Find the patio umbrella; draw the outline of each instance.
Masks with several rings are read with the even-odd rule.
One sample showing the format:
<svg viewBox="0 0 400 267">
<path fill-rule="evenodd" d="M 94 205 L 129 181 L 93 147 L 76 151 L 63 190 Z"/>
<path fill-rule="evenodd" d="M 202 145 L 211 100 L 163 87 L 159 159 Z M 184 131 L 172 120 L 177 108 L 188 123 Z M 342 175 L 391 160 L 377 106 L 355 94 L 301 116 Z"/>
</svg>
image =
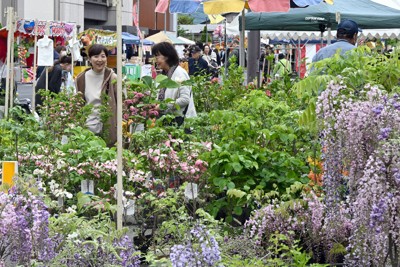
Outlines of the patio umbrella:
<svg viewBox="0 0 400 267">
<path fill-rule="evenodd" d="M 249 9 L 254 12 L 288 12 L 290 8 L 295 8 L 304 7 L 321 3 L 324 0 L 204 0 L 204 10 L 206 14 L 215 14 L 232 13 L 232 12 L 236 13 L 240 12 L 245 8 Z M 327 3 L 333 4 L 333 0 L 326 0 Z"/>
<path fill-rule="evenodd" d="M 181 45 L 186 44 L 185 42 L 179 39 L 171 34 L 162 32 L 160 32 L 158 33 L 148 37 L 147 40 L 153 41 L 155 43 L 165 42 L 169 42 L 174 45 Z"/>
</svg>

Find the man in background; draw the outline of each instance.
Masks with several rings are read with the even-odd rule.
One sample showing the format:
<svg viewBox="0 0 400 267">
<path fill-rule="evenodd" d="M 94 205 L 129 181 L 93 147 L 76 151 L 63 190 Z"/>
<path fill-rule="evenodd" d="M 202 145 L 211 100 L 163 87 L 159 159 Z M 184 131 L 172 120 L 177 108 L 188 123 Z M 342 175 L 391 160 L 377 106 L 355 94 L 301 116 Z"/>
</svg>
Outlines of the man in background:
<svg viewBox="0 0 400 267">
<path fill-rule="evenodd" d="M 228 58 L 228 68 L 230 64 L 230 60 L 233 56 L 234 57 L 236 58 L 235 63 L 237 65 L 239 65 L 239 57 L 240 53 L 239 48 L 239 40 L 235 39 L 232 42 Z"/>
<path fill-rule="evenodd" d="M 196 46 L 192 48 L 191 52 L 191 56 L 189 59 L 189 75 L 192 76 L 192 75 L 197 76 L 204 75 L 208 74 L 208 63 L 202 58 L 201 53 L 202 49 L 200 47 Z"/>
<path fill-rule="evenodd" d="M 354 49 L 357 39 L 358 32 L 360 31 L 357 23 L 352 20 L 344 20 L 338 25 L 337 30 L 337 41 L 334 43 L 319 50 L 315 55 L 312 60 L 312 62 L 317 62 L 326 58 L 332 57 L 338 51 L 340 51 L 340 54 L 343 55 L 348 51 Z"/>
</svg>

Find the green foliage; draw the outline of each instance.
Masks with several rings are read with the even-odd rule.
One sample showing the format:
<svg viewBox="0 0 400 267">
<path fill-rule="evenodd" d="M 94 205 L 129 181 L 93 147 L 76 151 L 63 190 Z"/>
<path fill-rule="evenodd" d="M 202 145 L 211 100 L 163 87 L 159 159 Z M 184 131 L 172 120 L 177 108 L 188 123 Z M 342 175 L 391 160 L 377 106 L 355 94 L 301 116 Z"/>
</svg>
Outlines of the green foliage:
<svg viewBox="0 0 400 267">
<path fill-rule="evenodd" d="M 201 34 L 201 41 L 202 43 L 206 43 L 207 42 L 207 38 L 208 32 L 207 34 L 208 28 L 207 30 L 207 25 L 205 25 Z"/>
<path fill-rule="evenodd" d="M 398 83 L 400 76 L 399 60 L 400 52 L 397 50 L 391 54 L 382 54 L 372 50 L 366 46 L 362 46 L 352 50 L 349 50 L 343 58 L 339 53 L 334 56 L 312 64 L 313 69 L 308 77 L 300 81 L 293 86 L 293 90 L 296 94 L 301 102 L 309 105 L 304 110 L 299 122 L 301 126 L 306 127 L 314 132 L 316 131 L 315 104 L 319 93 L 324 90 L 330 81 L 338 82 L 339 80 L 346 85 L 348 89 L 356 93 L 362 91 L 366 84 L 378 85 L 388 92 L 398 92 L 400 89 Z"/>
<path fill-rule="evenodd" d="M 188 15 L 184 14 L 178 14 L 178 25 L 191 25 L 193 24 L 194 18 Z"/>
<path fill-rule="evenodd" d="M 211 203 L 209 207 L 212 214 L 216 215 L 221 209 L 226 213 L 228 220 L 232 220 L 231 214 L 241 215 L 244 207 L 250 207 L 249 198 L 237 197 L 238 192 L 249 193 L 253 189 L 271 190 L 275 184 L 281 190 L 298 181 L 306 181 L 302 177 L 307 170 L 305 164 L 307 155 L 311 153 L 311 149 L 308 145 L 310 140 L 306 132 L 297 126 L 298 112 L 291 112 L 289 107 L 283 102 L 278 102 L 268 98 L 262 91 L 252 91 L 241 100 L 235 103 L 237 111 L 223 110 L 214 111 L 210 113 L 210 120 L 214 133 L 214 149 L 203 156 L 209 163 L 210 181 L 215 194 L 220 195 L 219 199 Z M 225 195 L 229 190 L 229 196 Z M 298 150 L 304 152 L 299 154 Z M 241 191 L 231 191 L 236 189 Z"/>
</svg>

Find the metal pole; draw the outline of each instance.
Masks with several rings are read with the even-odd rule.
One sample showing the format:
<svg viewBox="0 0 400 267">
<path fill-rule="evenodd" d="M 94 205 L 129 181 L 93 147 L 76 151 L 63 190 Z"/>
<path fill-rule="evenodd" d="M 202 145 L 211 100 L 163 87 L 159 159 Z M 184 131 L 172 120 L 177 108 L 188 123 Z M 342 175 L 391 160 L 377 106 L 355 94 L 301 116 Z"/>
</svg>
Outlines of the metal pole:
<svg viewBox="0 0 400 267">
<path fill-rule="evenodd" d="M 241 21 L 242 19 L 242 28 L 240 32 L 240 50 L 239 65 L 244 68 L 245 66 L 245 9 L 243 9 L 242 12 Z"/>
<path fill-rule="evenodd" d="M 209 42 L 208 38 L 209 40 L 208 29 L 208 25 L 206 21 L 205 31 L 206 37 L 206 42 L 204 43 L 208 44 Z M 210 54 L 211 56 L 211 53 Z"/>
<path fill-rule="evenodd" d="M 117 2 L 116 14 L 117 42 L 117 229 L 120 230 L 122 229 L 123 207 L 123 191 L 122 168 L 122 111 L 122 53 L 121 49 L 122 45 L 122 38 L 121 40 L 122 32 L 122 15 L 121 0 L 116 0 Z"/>
<path fill-rule="evenodd" d="M 225 16 L 225 20 L 224 35 L 225 51 L 225 55 L 224 53 L 225 59 L 224 63 L 225 69 L 225 78 L 227 78 L 228 70 L 228 53 L 227 36 L 226 28 L 227 26 L 227 19 Z"/>
</svg>

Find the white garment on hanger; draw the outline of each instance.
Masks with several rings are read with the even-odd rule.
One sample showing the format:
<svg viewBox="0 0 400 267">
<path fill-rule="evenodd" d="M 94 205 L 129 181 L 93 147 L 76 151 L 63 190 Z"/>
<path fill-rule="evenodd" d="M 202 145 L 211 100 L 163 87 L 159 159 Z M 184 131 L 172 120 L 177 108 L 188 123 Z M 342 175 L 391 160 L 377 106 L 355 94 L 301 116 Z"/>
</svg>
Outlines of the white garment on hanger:
<svg viewBox="0 0 400 267">
<path fill-rule="evenodd" d="M 73 56 L 73 59 L 77 61 L 82 61 L 83 59 L 81 55 L 80 50 L 81 46 L 79 41 L 75 38 L 72 39 L 68 41 L 68 45 L 70 49 Z"/>
<path fill-rule="evenodd" d="M 37 44 L 38 50 L 38 60 L 37 65 L 40 66 L 53 66 L 54 62 L 54 55 L 53 40 L 52 40 L 45 35 L 42 39 L 38 40 Z"/>
</svg>

